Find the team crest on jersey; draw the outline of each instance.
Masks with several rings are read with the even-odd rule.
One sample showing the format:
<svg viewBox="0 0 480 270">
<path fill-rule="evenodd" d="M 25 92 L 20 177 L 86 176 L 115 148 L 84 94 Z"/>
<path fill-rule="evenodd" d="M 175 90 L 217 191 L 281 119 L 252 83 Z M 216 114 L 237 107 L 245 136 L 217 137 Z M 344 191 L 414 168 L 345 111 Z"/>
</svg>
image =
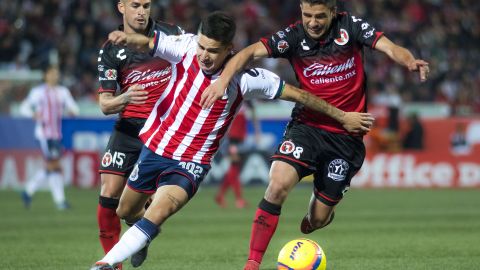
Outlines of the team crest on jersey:
<svg viewBox="0 0 480 270">
<path fill-rule="evenodd" d="M 131 181 L 134 181 L 138 180 L 139 172 L 139 164 L 140 162 L 135 164 L 133 169 L 129 177 L 130 182 Z"/>
<path fill-rule="evenodd" d="M 279 151 L 281 152 L 279 153 L 285 154 L 287 155 L 292 153 L 295 149 L 295 144 L 291 141 L 284 141 L 280 147 Z"/>
<path fill-rule="evenodd" d="M 286 37 L 285 33 L 283 31 L 279 31 L 276 33 L 278 37 L 282 39 Z"/>
<path fill-rule="evenodd" d="M 104 74 L 106 79 L 111 80 L 116 80 L 117 78 L 117 71 L 114 69 L 107 69 Z"/>
<path fill-rule="evenodd" d="M 277 47 L 279 52 L 282 53 L 283 53 L 288 50 L 289 46 L 288 42 L 287 42 L 284 40 L 280 40 L 278 43 Z"/>
<path fill-rule="evenodd" d="M 334 40 L 335 43 L 342 46 L 343 45 L 347 44 L 349 40 L 349 35 L 347 31 L 345 29 L 341 28 L 340 31 L 340 37 Z"/>
<path fill-rule="evenodd" d="M 331 161 L 328 167 L 328 177 L 335 181 L 341 181 L 345 180 L 346 177 L 349 169 L 349 163 L 342 159 L 336 159 L 332 161 Z"/>
<path fill-rule="evenodd" d="M 102 162 L 101 163 L 103 167 L 108 167 L 112 164 L 113 160 L 112 153 L 111 155 L 110 150 L 108 150 L 104 155 L 102 159 Z"/>
</svg>

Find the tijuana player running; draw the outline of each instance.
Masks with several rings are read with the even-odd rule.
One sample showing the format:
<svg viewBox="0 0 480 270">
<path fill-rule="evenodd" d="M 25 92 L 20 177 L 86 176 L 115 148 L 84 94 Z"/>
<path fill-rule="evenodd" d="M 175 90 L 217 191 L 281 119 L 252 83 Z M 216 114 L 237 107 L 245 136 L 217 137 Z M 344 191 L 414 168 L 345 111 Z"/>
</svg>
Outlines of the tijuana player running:
<svg viewBox="0 0 480 270">
<path fill-rule="evenodd" d="M 106 42 L 100 50 L 98 67 L 100 86 L 98 90 L 100 107 L 103 113 L 107 115 L 119 113 L 119 115 L 102 158 L 99 170 L 101 177 L 101 187 L 97 215 L 100 242 L 106 254 L 117 242 L 120 236 L 121 228 L 120 220 L 116 213 L 116 209 L 127 178 L 139 156 L 143 144 L 138 137 L 138 135 L 155 103 L 167 86 L 171 76 L 171 64 L 167 61 L 157 58 L 153 59 L 150 55 L 138 52 L 125 47 Z M 117 5 L 119 11 L 123 17 L 123 24 L 119 26 L 119 30 L 128 33 L 140 33 L 151 37 L 156 32 L 175 35 L 183 32 L 179 27 L 162 22 L 155 21 L 150 18 L 151 0 L 120 0 Z M 147 250 L 146 249 L 131 258 L 131 262 L 134 267 L 140 266 L 145 258 Z"/>
<path fill-rule="evenodd" d="M 229 61 L 219 79 L 210 87 L 204 91 L 201 102 L 204 107 L 209 107 L 221 97 L 235 73 L 240 71 L 254 58 L 270 57 L 289 59 L 301 88 L 321 98 L 345 112 L 365 112 L 367 104 L 366 99 L 366 77 L 363 64 L 363 47 L 371 48 L 386 54 L 389 58 L 413 72 L 419 72 L 421 82 L 427 80 L 429 69 L 427 61 L 415 58 L 409 50 L 394 43 L 381 32 L 363 19 L 345 12 L 337 13 L 336 0 L 300 0 L 301 20 L 244 49 Z M 292 113 L 292 119 L 286 129 L 285 135 L 272 159 L 269 184 L 255 214 L 251 235 L 249 255 L 244 270 L 258 270 L 263 256 L 276 229 L 283 204 L 292 188 L 305 176 L 314 174 L 314 188 L 306 215 L 301 219 L 300 229 L 305 235 L 326 226 L 333 220 L 335 207 L 348 189 L 352 178 L 360 168 L 365 158 L 365 148 L 361 136 L 349 132 L 330 116 L 316 112 L 310 108 L 297 104 Z"/>
</svg>

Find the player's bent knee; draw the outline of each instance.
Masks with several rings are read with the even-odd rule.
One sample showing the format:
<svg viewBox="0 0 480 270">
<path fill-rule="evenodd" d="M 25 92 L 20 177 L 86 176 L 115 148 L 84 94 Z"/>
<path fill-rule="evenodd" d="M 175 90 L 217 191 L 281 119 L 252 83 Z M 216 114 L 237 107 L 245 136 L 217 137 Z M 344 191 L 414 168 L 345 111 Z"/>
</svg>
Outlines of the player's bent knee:
<svg viewBox="0 0 480 270">
<path fill-rule="evenodd" d="M 136 212 L 134 208 L 124 204 L 120 204 L 116 210 L 117 215 L 119 218 L 128 220 L 136 215 Z"/>
<path fill-rule="evenodd" d="M 274 203 L 283 203 L 288 195 L 289 191 L 289 189 L 288 185 L 285 185 L 280 182 L 274 181 L 272 180 L 268 186 L 267 188 L 266 195 L 265 197 L 270 201 Z"/>
</svg>

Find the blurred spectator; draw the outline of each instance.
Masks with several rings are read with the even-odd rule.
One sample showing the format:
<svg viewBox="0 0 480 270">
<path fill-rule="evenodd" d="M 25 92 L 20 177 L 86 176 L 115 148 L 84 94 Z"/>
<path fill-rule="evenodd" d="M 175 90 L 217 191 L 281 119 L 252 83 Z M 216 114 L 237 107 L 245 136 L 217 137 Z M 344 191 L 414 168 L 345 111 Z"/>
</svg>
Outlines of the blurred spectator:
<svg viewBox="0 0 480 270">
<path fill-rule="evenodd" d="M 467 140 L 466 131 L 466 127 L 465 123 L 460 122 L 456 125 L 454 134 L 452 134 L 450 142 L 451 149 L 452 153 L 459 155 L 464 154 L 469 154 L 471 149 L 469 144 Z"/>
<path fill-rule="evenodd" d="M 408 118 L 408 130 L 405 135 L 403 141 L 403 149 L 408 150 L 421 150 L 424 148 L 424 144 L 423 140 L 424 136 L 424 130 L 421 122 L 418 115 L 416 113 L 412 113 Z"/>
<path fill-rule="evenodd" d="M 472 0 L 449 1 L 424 0 L 418 1 L 410 0 L 402 1 L 396 0 L 380 1 L 370 0 L 352 1 L 338 0 L 340 11 L 346 9 L 377 22 L 393 41 L 409 48 L 419 48 L 413 53 L 421 58 L 429 59 L 432 71 L 426 85 L 419 88 L 412 86 L 417 77 L 404 75 L 409 71 L 398 68 L 381 54 L 373 54 L 365 58 L 369 86 L 384 91 L 391 87 L 397 89 L 404 101 L 445 102 L 452 106 L 452 115 L 480 114 L 480 15 L 480 2 Z M 103 1 L 73 0 L 63 1 L 53 0 L 0 1 L 0 72 L 7 70 L 37 70 L 57 59 L 75 98 L 95 101 L 98 81 L 89 79 L 96 77 L 96 53 L 106 39 L 109 31 L 121 22 L 116 10 L 117 0 Z M 200 18 L 208 12 L 219 9 L 231 12 L 238 19 L 238 33 L 235 42 L 237 50 L 271 33 L 281 25 L 292 23 L 298 19 L 299 2 L 290 0 L 152 0 L 152 17 L 182 26 L 188 32 L 195 32 Z M 291 78 L 290 83 L 295 83 L 292 70 L 276 61 L 274 66 L 268 66 L 282 77 Z M 10 98 L 13 94 L 2 94 L 3 98 Z M 9 91 L 17 91 L 14 85 Z M 9 104 L 1 99 L 0 104 Z M 22 99 L 27 91 L 22 91 Z M 365 54 L 372 54 L 367 49 Z"/>
</svg>

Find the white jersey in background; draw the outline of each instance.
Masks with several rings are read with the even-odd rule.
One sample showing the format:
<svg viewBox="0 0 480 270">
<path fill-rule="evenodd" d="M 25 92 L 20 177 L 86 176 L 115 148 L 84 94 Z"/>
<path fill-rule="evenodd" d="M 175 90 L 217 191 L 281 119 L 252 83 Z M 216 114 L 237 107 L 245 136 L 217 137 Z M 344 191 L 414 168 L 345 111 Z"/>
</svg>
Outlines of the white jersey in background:
<svg viewBox="0 0 480 270">
<path fill-rule="evenodd" d="M 155 35 L 155 47 L 153 51 L 154 55 L 162 58 L 172 63 L 172 77 L 167 88 L 157 102 L 148 119 L 140 133 L 140 137 L 147 147 L 154 152 L 164 157 L 176 160 L 187 161 L 192 161 L 203 164 L 209 164 L 213 156 L 217 151 L 221 140 L 227 132 L 229 127 L 243 100 L 255 98 L 266 99 L 273 99 L 280 96 L 285 83 L 275 74 L 265 69 L 251 69 L 236 75 L 230 84 L 223 98 L 215 102 L 211 108 L 203 110 L 200 101 L 201 95 L 207 86 L 215 82 L 221 71 L 212 75 L 204 74 L 200 68 L 196 56 L 197 36 L 190 34 L 175 36 L 167 36 L 160 33 Z"/>
<path fill-rule="evenodd" d="M 36 122 L 35 137 L 40 140 L 59 140 L 62 138 L 61 125 L 61 120 L 65 111 L 69 112 L 73 114 L 78 114 L 78 107 L 67 88 L 62 86 L 57 86 L 51 87 L 46 84 L 42 84 L 32 89 L 27 97 L 22 103 L 20 107 L 20 113 L 25 116 L 31 117 L 35 116 Z"/>
</svg>

